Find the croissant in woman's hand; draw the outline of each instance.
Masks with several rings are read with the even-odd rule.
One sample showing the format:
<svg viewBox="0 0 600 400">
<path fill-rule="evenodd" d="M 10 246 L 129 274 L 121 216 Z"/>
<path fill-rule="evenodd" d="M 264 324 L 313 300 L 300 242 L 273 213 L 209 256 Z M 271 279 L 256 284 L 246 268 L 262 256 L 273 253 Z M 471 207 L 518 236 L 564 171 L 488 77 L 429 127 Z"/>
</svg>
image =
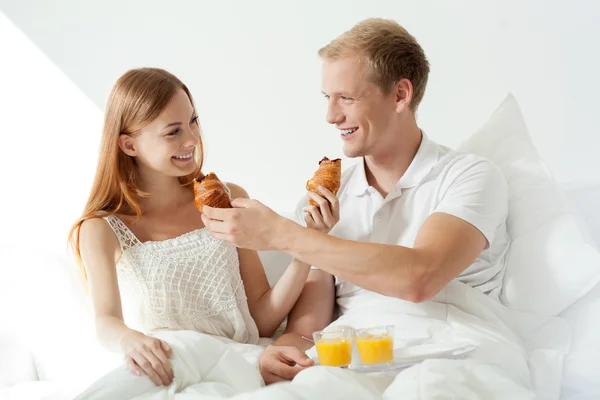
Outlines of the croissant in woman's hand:
<svg viewBox="0 0 600 400">
<path fill-rule="evenodd" d="M 319 163 L 319 167 L 312 178 L 306 182 L 306 189 L 315 193 L 321 195 L 318 189 L 319 186 L 323 186 L 336 195 L 340 187 L 341 181 L 341 159 L 330 160 L 325 156 Z M 315 206 L 319 205 L 310 198 L 310 204 Z"/>
<path fill-rule="evenodd" d="M 231 208 L 229 189 L 219 180 L 219 178 L 212 172 L 202 178 L 194 181 L 194 203 L 197 209 L 202 213 L 203 206 L 206 205 L 217 208 Z"/>
</svg>

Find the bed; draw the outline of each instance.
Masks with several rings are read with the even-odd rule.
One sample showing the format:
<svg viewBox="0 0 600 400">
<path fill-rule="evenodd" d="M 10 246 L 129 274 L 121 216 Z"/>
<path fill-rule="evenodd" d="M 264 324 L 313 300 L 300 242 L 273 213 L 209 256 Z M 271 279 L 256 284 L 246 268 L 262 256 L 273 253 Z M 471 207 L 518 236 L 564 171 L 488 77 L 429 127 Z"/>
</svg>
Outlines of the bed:
<svg viewBox="0 0 600 400">
<path fill-rule="evenodd" d="M 600 184 L 559 187 L 548 171 L 530 139 L 524 119 L 514 96 L 508 95 L 486 123 L 460 146 L 460 150 L 477 153 L 494 161 L 502 170 L 508 182 L 510 198 L 508 224 L 511 241 L 500 304 L 487 308 L 496 310 L 488 320 L 502 320 L 510 329 L 505 335 L 519 344 L 526 364 L 529 383 L 535 399 L 600 399 L 600 347 L 596 338 L 600 336 L 600 255 L 600 219 L 594 205 L 600 200 Z M 74 265 L 61 252 L 41 249 L 34 254 L 25 254 L 19 247 L 3 244 L 0 268 L 5 284 L 0 295 L 0 306 L 3 319 L 0 329 L 0 395 L 12 399 L 59 399 L 72 398 L 121 362 L 118 356 L 103 351 L 95 341 L 88 300 L 78 283 Z M 308 370 L 288 386 L 262 388 L 254 364 L 261 349 L 257 347 L 230 354 L 229 347 L 201 337 L 186 339 L 177 337 L 183 350 L 193 342 L 197 347 L 210 347 L 217 359 L 223 360 L 222 372 L 238 368 L 240 379 L 226 384 L 238 391 L 238 398 L 244 398 L 243 391 L 254 391 L 252 398 L 311 398 L 317 390 L 322 398 L 333 398 L 346 392 L 357 398 L 395 398 L 401 394 L 405 398 L 481 398 L 486 389 L 469 386 L 469 373 L 457 375 L 443 363 L 420 363 L 403 371 L 403 380 L 370 380 L 366 376 L 338 370 L 318 368 Z M 450 284 L 447 289 L 458 315 L 475 315 L 480 312 L 474 305 L 487 301 L 459 285 Z M 276 252 L 261 252 L 261 256 L 270 282 L 277 280 L 288 260 L 286 255 Z M 496 386 L 496 394 L 503 387 L 492 371 L 477 371 L 490 374 L 490 385 Z M 362 321 L 340 321 L 351 325 Z M 163 393 L 160 398 L 177 398 Z M 480 336 L 491 335 L 483 329 Z M 196 398 L 192 392 L 187 398 Z"/>
</svg>

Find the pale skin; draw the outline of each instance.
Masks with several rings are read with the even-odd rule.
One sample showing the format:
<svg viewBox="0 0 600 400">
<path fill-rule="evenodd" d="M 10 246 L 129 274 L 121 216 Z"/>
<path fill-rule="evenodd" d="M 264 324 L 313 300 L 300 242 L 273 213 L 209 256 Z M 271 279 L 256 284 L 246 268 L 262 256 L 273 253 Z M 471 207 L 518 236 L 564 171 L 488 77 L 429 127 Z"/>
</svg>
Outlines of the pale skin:
<svg viewBox="0 0 600 400">
<path fill-rule="evenodd" d="M 188 155 L 196 151 L 200 130 L 194 109 L 184 91 L 179 90 L 158 118 L 133 135 L 121 135 L 119 141 L 121 150 L 136 160 L 142 182 L 141 190 L 151 194 L 147 199 L 141 199 L 142 216 L 136 223 L 131 212 L 117 214 L 141 242 L 166 240 L 204 227 L 201 215 L 193 204 L 193 192 L 191 187 L 182 187 L 177 178 L 192 173 L 196 166 L 194 157 L 182 160 L 173 157 Z M 173 379 L 173 371 L 169 362 L 172 350 L 166 342 L 146 335 L 130 328 L 124 322 L 116 269 L 121 253 L 119 242 L 106 221 L 100 218 L 94 218 L 83 222 L 80 232 L 81 255 L 86 270 L 94 311 L 97 335 L 101 343 L 107 347 L 122 352 L 130 371 L 137 375 L 145 374 L 157 385 L 169 385 Z M 276 285 L 271 289 L 257 253 L 250 249 L 238 249 L 241 277 L 245 287 L 250 313 L 255 320 L 261 336 L 272 336 L 299 297 L 310 269 L 309 265 L 294 259 Z M 307 227 L 327 233 L 340 217 L 336 208 L 328 209 L 329 214 L 324 215 L 317 209 L 307 209 Z M 234 184 L 228 184 L 234 198 L 247 199 L 248 195 L 244 189 Z"/>
<path fill-rule="evenodd" d="M 313 331 L 322 329 L 332 321 L 335 293 L 332 276 L 337 276 L 368 290 L 417 303 L 429 300 L 470 265 L 487 245 L 487 241 L 479 230 L 463 220 L 445 213 L 435 213 L 428 217 L 420 229 L 413 247 L 343 240 L 320 232 L 309 230 L 279 216 L 256 200 L 237 199 L 229 211 L 204 207 L 202 219 L 215 238 L 229 241 L 241 247 L 257 250 L 274 249 L 285 252 L 302 261 L 321 268 L 310 272 L 305 288 L 289 316 L 287 331 L 261 357 L 259 366 L 264 379 L 268 383 L 291 379 L 303 368 L 312 365 L 303 352 L 313 345 L 301 336 L 309 337 Z M 360 57 L 352 56 L 343 59 L 324 61 L 322 72 L 322 91 L 327 100 L 327 122 L 334 125 L 341 131 L 358 128 L 350 136 L 342 136 L 344 154 L 349 157 L 364 157 L 367 182 L 385 198 L 409 167 L 419 147 L 422 136 L 410 104 L 414 89 L 409 79 L 400 79 L 387 94 L 370 80 L 366 65 Z"/>
</svg>

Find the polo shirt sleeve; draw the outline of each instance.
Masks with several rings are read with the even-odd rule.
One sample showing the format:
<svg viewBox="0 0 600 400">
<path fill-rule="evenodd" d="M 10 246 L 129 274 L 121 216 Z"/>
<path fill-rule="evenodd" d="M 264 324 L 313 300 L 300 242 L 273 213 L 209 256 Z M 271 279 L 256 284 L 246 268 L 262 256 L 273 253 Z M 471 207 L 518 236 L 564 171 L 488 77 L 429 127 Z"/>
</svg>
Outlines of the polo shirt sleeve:
<svg viewBox="0 0 600 400">
<path fill-rule="evenodd" d="M 490 245 L 493 241 L 497 229 L 506 219 L 508 212 L 508 189 L 506 181 L 498 167 L 486 159 L 467 156 L 451 168 L 446 176 L 448 184 L 444 186 L 445 190 L 433 212 L 443 212 L 459 218 L 469 223 L 478 229 L 485 237 Z"/>
</svg>

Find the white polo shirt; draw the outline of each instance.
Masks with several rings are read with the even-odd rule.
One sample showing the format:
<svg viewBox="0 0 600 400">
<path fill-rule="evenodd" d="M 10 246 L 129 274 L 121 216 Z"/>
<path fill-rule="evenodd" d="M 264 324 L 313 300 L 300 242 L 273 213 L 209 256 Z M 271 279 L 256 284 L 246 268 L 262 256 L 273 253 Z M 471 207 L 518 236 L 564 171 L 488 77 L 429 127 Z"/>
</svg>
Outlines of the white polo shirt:
<svg viewBox="0 0 600 400">
<path fill-rule="evenodd" d="M 507 184 L 499 169 L 489 161 L 476 155 L 457 152 L 432 141 L 423 133 L 422 141 L 414 159 L 405 173 L 385 198 L 367 182 L 364 166 L 364 160 L 344 171 L 338 196 L 340 204 L 340 220 L 329 234 L 349 240 L 413 247 L 418 232 L 426 219 L 433 213 L 442 212 L 461 218 L 476 227 L 487 239 L 488 245 L 471 265 L 456 278 L 462 282 L 494 297 L 499 297 L 505 266 L 505 256 L 509 243 L 506 222 L 508 207 Z M 352 304 L 377 294 L 336 277 L 336 289 L 337 301 L 342 312 Z M 302 208 L 309 203 L 305 197 L 296 209 L 296 220 L 304 225 Z"/>
</svg>

